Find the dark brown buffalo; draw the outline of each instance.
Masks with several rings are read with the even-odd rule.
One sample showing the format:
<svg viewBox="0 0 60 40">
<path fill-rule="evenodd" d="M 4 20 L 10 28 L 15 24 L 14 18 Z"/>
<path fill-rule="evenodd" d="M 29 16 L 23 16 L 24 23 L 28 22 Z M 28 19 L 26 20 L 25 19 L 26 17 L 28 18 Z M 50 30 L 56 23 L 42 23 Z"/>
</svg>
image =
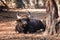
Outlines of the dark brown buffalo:
<svg viewBox="0 0 60 40">
<path fill-rule="evenodd" d="M 17 18 L 16 22 L 17 20 L 16 30 L 15 28 L 16 32 L 21 33 L 21 32 L 25 33 L 29 32 L 30 33 L 34 33 L 41 29 L 43 30 L 41 31 L 45 31 L 45 27 L 43 23 L 39 20 L 34 19 L 30 19 L 30 15 L 27 16 L 26 14 L 26 17 L 21 17 L 21 15 L 19 16 L 17 15 L 18 20 Z"/>
</svg>

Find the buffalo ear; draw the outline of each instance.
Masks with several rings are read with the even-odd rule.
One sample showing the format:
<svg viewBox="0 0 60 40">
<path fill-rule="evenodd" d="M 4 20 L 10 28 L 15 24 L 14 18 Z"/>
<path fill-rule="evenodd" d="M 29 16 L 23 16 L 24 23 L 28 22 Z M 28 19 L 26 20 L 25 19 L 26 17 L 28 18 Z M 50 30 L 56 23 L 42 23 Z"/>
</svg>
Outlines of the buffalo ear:
<svg viewBox="0 0 60 40">
<path fill-rule="evenodd" d="M 16 13 L 17 19 L 21 19 L 21 15 L 20 17 L 18 12 L 17 15 Z"/>
<path fill-rule="evenodd" d="M 28 15 L 29 19 L 31 16 L 32 15 Z"/>
<path fill-rule="evenodd" d="M 30 19 L 31 16 L 31 12 L 30 14 L 29 10 L 27 14 Z"/>
</svg>

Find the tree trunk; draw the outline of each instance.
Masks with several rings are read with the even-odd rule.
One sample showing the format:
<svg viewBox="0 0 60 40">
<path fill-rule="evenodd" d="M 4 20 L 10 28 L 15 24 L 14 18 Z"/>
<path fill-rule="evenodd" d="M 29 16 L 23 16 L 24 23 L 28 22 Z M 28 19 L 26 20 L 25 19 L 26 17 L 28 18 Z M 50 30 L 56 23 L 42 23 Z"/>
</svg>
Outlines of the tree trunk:
<svg viewBox="0 0 60 40">
<path fill-rule="evenodd" d="M 46 24 L 47 28 L 46 26 L 46 32 L 49 34 L 55 34 L 56 33 L 55 28 L 56 20 L 58 17 L 58 10 L 57 5 L 55 1 L 56 0 L 47 0 L 46 4 L 47 10 L 46 8 L 47 12 L 48 13 L 49 13 L 48 17 L 46 19 Z"/>
</svg>

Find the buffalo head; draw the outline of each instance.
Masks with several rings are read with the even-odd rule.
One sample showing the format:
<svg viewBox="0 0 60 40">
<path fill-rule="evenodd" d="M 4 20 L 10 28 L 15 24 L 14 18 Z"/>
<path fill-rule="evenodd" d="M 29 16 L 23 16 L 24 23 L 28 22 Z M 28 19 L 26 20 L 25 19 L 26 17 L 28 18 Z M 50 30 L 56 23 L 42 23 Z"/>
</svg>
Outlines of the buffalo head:
<svg viewBox="0 0 60 40">
<path fill-rule="evenodd" d="M 30 16 L 30 12 L 27 12 L 27 14 L 20 14 L 20 16 L 18 12 L 16 16 L 17 16 L 17 21 L 22 23 L 23 25 L 27 24 L 27 23 L 29 20 Z"/>
</svg>

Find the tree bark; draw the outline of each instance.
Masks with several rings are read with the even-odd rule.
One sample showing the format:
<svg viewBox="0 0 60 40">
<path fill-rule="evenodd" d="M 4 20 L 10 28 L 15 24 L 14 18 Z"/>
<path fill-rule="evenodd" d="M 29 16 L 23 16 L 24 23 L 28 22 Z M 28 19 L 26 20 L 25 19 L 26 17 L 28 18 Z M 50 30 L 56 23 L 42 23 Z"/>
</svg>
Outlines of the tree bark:
<svg viewBox="0 0 60 40">
<path fill-rule="evenodd" d="M 3 3 L 5 2 L 1 0 L 1 2 L 6 6 L 4 7 L 8 8 L 7 4 Z"/>
<path fill-rule="evenodd" d="M 58 17 L 58 10 L 57 5 L 55 1 L 56 0 L 47 0 L 46 5 L 46 9 L 47 13 L 49 13 L 48 17 L 46 19 L 46 24 L 47 28 L 46 26 L 46 32 L 49 34 L 56 34 L 55 28 L 56 20 Z"/>
</svg>

